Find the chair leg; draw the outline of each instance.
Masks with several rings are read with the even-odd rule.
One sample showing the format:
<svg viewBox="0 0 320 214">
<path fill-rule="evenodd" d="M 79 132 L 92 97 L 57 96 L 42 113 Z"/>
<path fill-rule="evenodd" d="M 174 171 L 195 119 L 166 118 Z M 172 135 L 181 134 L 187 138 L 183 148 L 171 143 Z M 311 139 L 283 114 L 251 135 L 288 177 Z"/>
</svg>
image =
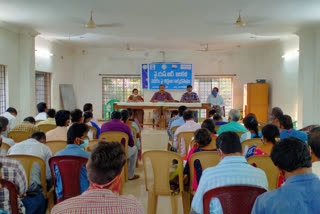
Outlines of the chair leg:
<svg viewBox="0 0 320 214">
<path fill-rule="evenodd" d="M 124 169 L 125 171 L 124 170 L 125 182 L 129 181 L 128 180 L 128 163 L 127 161 L 124 167 Z"/>
<path fill-rule="evenodd" d="M 184 191 L 183 193 L 182 191 L 182 196 L 183 208 L 183 212 L 184 214 L 188 214 L 190 211 L 190 196 L 189 192 Z"/>
<path fill-rule="evenodd" d="M 156 195 L 152 192 L 148 192 L 148 210 L 147 214 L 156 214 L 157 210 L 158 195 Z"/>
<path fill-rule="evenodd" d="M 171 206 L 172 212 L 170 213 L 174 214 L 178 214 L 178 197 L 181 195 L 172 195 L 170 196 L 171 198 Z"/>
</svg>

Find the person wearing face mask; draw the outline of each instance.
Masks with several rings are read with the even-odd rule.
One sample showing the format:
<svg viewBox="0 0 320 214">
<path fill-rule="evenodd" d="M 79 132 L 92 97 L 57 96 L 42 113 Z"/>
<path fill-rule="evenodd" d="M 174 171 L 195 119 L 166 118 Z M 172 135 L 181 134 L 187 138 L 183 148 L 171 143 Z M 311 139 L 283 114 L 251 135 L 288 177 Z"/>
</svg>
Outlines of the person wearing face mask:
<svg viewBox="0 0 320 214">
<path fill-rule="evenodd" d="M 70 112 L 65 110 L 61 110 L 56 113 L 55 118 L 56 124 L 58 126 L 54 129 L 47 132 L 46 135 L 47 141 L 67 141 L 67 133 L 69 124 L 71 119 Z"/>
<path fill-rule="evenodd" d="M 66 200 L 56 205 L 51 212 L 52 214 L 65 213 L 115 213 L 120 214 L 135 213 L 144 214 L 144 207 L 138 199 L 131 195 L 119 195 L 123 167 L 126 161 L 126 154 L 121 144 L 113 142 L 105 142 L 101 141 L 93 149 L 88 161 L 87 166 L 88 177 L 90 185 L 87 191 L 80 195 Z"/>
<path fill-rule="evenodd" d="M 218 93 L 219 93 L 219 89 L 216 87 L 214 87 L 210 95 L 209 95 L 207 99 L 207 103 L 210 103 L 212 108 L 216 110 L 216 113 L 221 114 L 219 115 L 224 116 L 224 112 L 223 108 L 225 105 L 225 103 L 223 99 Z"/>
<path fill-rule="evenodd" d="M 87 152 L 83 150 L 88 146 L 89 141 L 87 136 L 89 129 L 87 125 L 82 123 L 75 123 L 68 129 L 67 136 L 67 144 L 66 148 L 56 153 L 55 156 L 68 155 L 84 157 L 85 158 L 89 158 L 91 152 Z M 89 183 L 87 177 L 87 171 L 85 167 L 86 166 L 83 166 L 80 173 L 80 193 L 81 193 L 87 190 Z M 56 188 L 55 190 L 58 198 L 62 198 L 63 196 L 62 185 L 59 171 L 57 167 L 54 168 L 57 180 L 56 181 Z"/>
<path fill-rule="evenodd" d="M 137 90 L 136 88 L 132 90 L 132 95 L 129 96 L 127 102 L 144 102 L 144 99 L 139 95 L 138 88 Z M 143 125 L 142 126 L 143 128 L 144 111 L 141 109 L 133 109 L 133 117 L 138 119 L 139 123 Z"/>
<path fill-rule="evenodd" d="M 192 85 L 188 85 L 187 88 L 187 92 L 184 93 L 181 98 L 180 102 L 187 103 L 200 103 L 200 100 L 197 94 L 198 93 L 193 92 L 192 89 Z M 196 123 L 198 120 L 198 111 L 193 111 Z"/>
</svg>

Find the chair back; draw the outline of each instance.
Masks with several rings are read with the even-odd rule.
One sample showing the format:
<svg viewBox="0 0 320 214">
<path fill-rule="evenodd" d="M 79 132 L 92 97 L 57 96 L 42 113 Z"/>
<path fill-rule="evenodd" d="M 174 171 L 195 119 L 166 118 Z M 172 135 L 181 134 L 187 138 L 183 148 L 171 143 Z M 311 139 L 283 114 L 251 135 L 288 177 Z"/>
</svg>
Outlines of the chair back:
<svg viewBox="0 0 320 214">
<path fill-rule="evenodd" d="M 194 166 L 194 162 L 199 159 L 201 166 L 203 172 L 207 168 L 215 166 L 220 162 L 218 152 L 214 151 L 204 151 L 202 152 L 197 152 L 191 155 L 189 162 L 190 166 L 190 189 L 193 190 L 194 172 L 195 167 Z"/>
<path fill-rule="evenodd" d="M 96 139 L 95 140 L 91 140 L 90 139 L 89 144 L 85 149 L 86 151 L 91 152 L 92 151 L 94 146 L 99 142 L 102 140 Z"/>
<path fill-rule="evenodd" d="M 185 154 L 188 154 L 189 148 L 189 146 L 193 137 L 194 137 L 194 131 L 190 131 L 186 132 L 182 132 L 178 134 L 177 138 L 179 147 L 178 150 L 179 154 L 181 154 L 181 139 L 184 139 L 185 145 Z"/>
<path fill-rule="evenodd" d="M 274 164 L 269 156 L 265 155 L 256 155 L 258 156 L 253 156 L 248 158 L 247 160 L 249 164 L 256 166 L 256 167 L 261 169 L 265 172 L 267 177 L 269 190 L 274 190 L 278 188 L 278 184 L 280 173 L 276 166 Z"/>
<path fill-rule="evenodd" d="M 220 202 L 222 207 L 223 213 L 242 214 L 250 214 L 255 201 L 257 197 L 267 191 L 264 189 L 259 187 L 249 186 L 226 186 L 212 189 L 206 192 L 203 197 L 203 214 L 210 214 L 210 202 L 212 198 L 218 198 Z"/>
<path fill-rule="evenodd" d="M 133 137 L 134 141 L 134 145 L 136 145 L 137 141 L 137 136 L 136 138 L 137 134 L 137 129 L 135 127 L 131 126 L 130 127 Z"/>
<path fill-rule="evenodd" d="M 43 125 L 38 125 L 38 127 L 42 132 L 46 133 L 51 130 L 55 129 L 57 126 L 53 124 L 41 124 Z"/>
<path fill-rule="evenodd" d="M 154 194 L 159 195 L 171 195 L 169 176 L 170 178 L 170 169 L 173 160 L 177 160 L 178 164 L 179 185 L 180 193 L 183 191 L 183 161 L 182 157 L 178 154 L 174 152 L 155 150 L 151 150 L 153 151 L 148 151 L 144 152 L 142 156 L 144 168 L 146 190 L 154 192 Z M 147 167 L 147 162 L 148 158 L 150 160 L 153 173 L 153 182 L 149 184 L 147 169 L 151 167 Z"/>
<path fill-rule="evenodd" d="M 10 131 L 8 134 L 8 138 L 14 139 L 13 140 L 17 143 L 18 143 L 22 141 L 26 140 L 31 137 L 29 133 L 24 131 Z"/>
<path fill-rule="evenodd" d="M 177 129 L 178 128 L 181 126 L 175 126 L 170 129 L 171 137 L 172 142 L 173 141 L 174 133 Z"/>
<path fill-rule="evenodd" d="M 243 132 L 236 132 L 236 133 L 239 137 L 239 138 L 245 133 Z"/>
<path fill-rule="evenodd" d="M 57 203 L 59 203 L 66 199 L 80 195 L 80 175 L 81 169 L 83 165 L 85 166 L 88 160 L 88 159 L 83 157 L 77 156 L 61 155 L 63 156 L 55 156 L 50 158 L 49 161 L 50 168 L 52 175 L 54 186 L 55 188 L 56 186 L 56 176 L 55 172 L 54 167 L 58 168 L 60 174 L 63 192 L 63 197 L 61 198 L 57 198 Z"/>
<path fill-rule="evenodd" d="M 46 143 L 46 147 L 47 146 L 49 147 L 51 151 L 53 156 L 59 151 L 63 150 L 67 146 L 67 142 L 65 141 L 47 141 Z"/>
<path fill-rule="evenodd" d="M 117 102 L 121 102 L 119 101 L 121 100 L 113 99 L 111 100 L 110 100 L 106 103 L 104 107 L 105 113 L 105 122 L 107 119 L 107 113 L 108 115 L 108 122 L 110 119 L 110 114 L 114 111 L 113 107 L 113 103 Z"/>
<path fill-rule="evenodd" d="M 7 157 L 16 159 L 20 161 L 24 167 L 26 174 L 28 182 L 28 186 L 31 185 L 30 180 L 32 168 L 35 163 L 36 163 L 40 166 L 41 174 L 41 185 L 43 188 L 43 193 L 45 197 L 47 196 L 47 192 L 46 175 L 46 165 L 45 161 L 41 158 L 36 156 L 28 155 L 8 155 Z"/>
<path fill-rule="evenodd" d="M 15 184 L 10 181 L 2 179 L 0 179 L 0 183 L 2 187 L 8 189 L 9 193 L 9 195 L 11 211 L 12 214 L 17 214 L 19 213 L 18 204 L 18 199 L 17 201 L 18 195 L 17 188 Z"/>
<path fill-rule="evenodd" d="M 3 142 L 2 143 L 0 148 L 0 152 L 3 150 L 1 149 L 5 149 L 8 153 L 8 149 L 9 150 L 11 146 Z"/>
<path fill-rule="evenodd" d="M 97 139 L 97 129 L 96 128 L 92 126 L 88 126 L 89 128 L 93 133 L 93 139 Z"/>
<path fill-rule="evenodd" d="M 241 143 L 242 149 L 243 152 L 246 146 L 248 146 L 248 148 L 252 147 L 254 145 L 258 145 L 256 146 L 263 145 L 262 140 L 261 138 L 254 138 L 246 140 Z"/>
</svg>

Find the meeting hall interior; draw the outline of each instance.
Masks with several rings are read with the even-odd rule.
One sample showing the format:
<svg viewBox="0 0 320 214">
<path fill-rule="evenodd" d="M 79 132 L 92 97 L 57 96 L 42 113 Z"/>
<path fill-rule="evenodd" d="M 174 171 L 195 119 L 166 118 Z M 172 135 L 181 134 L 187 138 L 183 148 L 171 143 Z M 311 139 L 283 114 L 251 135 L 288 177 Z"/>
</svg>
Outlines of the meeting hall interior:
<svg viewBox="0 0 320 214">
<path fill-rule="evenodd" d="M 320 213 L 320 98 L 320 0 L 280 0 L 202 0 L 198 1 L 184 0 L 63 0 L 0 0 L 0 213 L 53 214 L 73 213 L 112 214 L 198 214 L 221 213 L 229 214 L 292 213 Z"/>
</svg>

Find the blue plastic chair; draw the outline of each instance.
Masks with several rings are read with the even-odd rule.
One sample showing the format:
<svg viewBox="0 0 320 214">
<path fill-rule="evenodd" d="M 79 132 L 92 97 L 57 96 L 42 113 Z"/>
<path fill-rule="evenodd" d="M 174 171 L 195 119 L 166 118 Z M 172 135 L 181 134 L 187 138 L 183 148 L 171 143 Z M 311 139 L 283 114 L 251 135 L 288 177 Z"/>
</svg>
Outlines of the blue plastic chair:
<svg viewBox="0 0 320 214">
<path fill-rule="evenodd" d="M 113 107 L 113 103 L 118 102 L 120 102 L 120 100 L 114 99 L 110 100 L 105 104 L 105 110 L 104 108 L 105 112 L 105 121 L 107 121 L 107 113 L 108 115 L 108 121 L 110 121 L 111 115 L 111 114 L 114 110 Z"/>
</svg>

